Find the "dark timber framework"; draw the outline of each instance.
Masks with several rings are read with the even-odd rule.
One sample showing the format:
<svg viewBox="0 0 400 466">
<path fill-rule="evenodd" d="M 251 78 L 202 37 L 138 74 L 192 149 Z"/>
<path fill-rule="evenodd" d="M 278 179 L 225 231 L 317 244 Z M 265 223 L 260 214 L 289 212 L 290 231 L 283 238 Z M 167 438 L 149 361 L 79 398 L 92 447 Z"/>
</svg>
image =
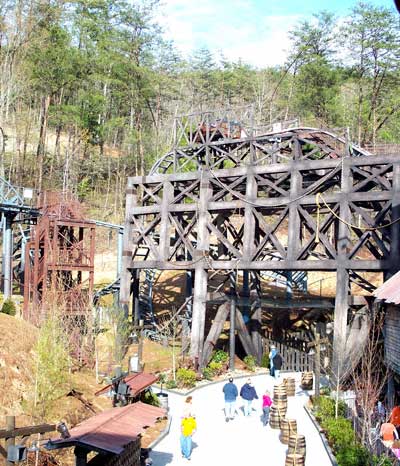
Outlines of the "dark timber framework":
<svg viewBox="0 0 400 466">
<path fill-rule="evenodd" d="M 206 348 L 204 331 L 209 278 L 211 274 L 223 273 L 231 277 L 241 271 L 252 303 L 249 310 L 255 325 L 250 329 L 252 336 L 247 342 L 248 350 L 259 356 L 261 307 L 259 275 L 262 271 L 281 271 L 285 273 L 297 271 L 332 271 L 337 273 L 337 285 L 334 318 L 335 353 L 344 351 L 348 321 L 348 312 L 353 283 L 371 292 L 373 286 L 361 273 L 373 271 L 390 274 L 399 269 L 400 211 L 400 160 L 398 155 L 375 156 L 351 145 L 345 140 L 323 130 L 299 128 L 258 136 L 248 125 L 235 139 L 228 134 L 221 134 L 214 121 L 222 121 L 210 112 L 175 120 L 175 148 L 156 164 L 149 176 L 128 178 L 120 301 L 127 310 L 132 290 L 137 301 L 140 270 L 148 269 L 193 271 L 194 277 L 192 309 L 191 356 L 202 364 Z M 243 320 L 237 312 L 236 327 L 239 333 Z"/>
</svg>

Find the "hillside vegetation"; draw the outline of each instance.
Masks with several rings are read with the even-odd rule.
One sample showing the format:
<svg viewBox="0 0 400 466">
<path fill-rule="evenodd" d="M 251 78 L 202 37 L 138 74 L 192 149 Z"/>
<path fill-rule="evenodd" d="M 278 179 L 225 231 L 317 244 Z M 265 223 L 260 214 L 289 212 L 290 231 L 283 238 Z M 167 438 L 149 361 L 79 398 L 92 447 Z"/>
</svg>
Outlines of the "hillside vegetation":
<svg viewBox="0 0 400 466">
<path fill-rule="evenodd" d="M 170 148 L 172 140 L 172 122 L 175 115 L 200 110 L 253 105 L 255 123 L 258 127 L 295 117 L 304 125 L 349 129 L 351 137 L 356 143 L 374 146 L 378 141 L 399 143 L 400 115 L 399 21 L 396 10 L 362 3 L 353 5 L 351 16 L 338 18 L 328 12 L 322 12 L 297 24 L 290 32 L 291 47 L 285 65 L 258 69 L 248 66 L 245 60 L 229 61 L 214 50 L 196 49 L 190 58 L 183 59 L 172 44 L 163 40 L 162 29 L 155 19 L 160 16 L 158 2 L 151 0 L 134 1 L 120 0 L 79 0 L 71 3 L 60 0 L 38 2 L 8 0 L 0 2 L 0 125 L 6 135 L 3 174 L 17 185 L 31 185 L 38 189 L 69 189 L 87 201 L 104 218 L 121 218 L 127 176 L 146 173 L 153 162 Z"/>
</svg>

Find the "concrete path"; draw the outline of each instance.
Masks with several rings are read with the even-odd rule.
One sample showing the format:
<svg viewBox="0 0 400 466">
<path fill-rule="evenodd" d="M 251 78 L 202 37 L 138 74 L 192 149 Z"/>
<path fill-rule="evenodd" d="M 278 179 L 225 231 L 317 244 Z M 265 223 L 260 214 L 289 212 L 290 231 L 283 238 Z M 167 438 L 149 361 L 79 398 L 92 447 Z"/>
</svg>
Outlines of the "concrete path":
<svg viewBox="0 0 400 466">
<path fill-rule="evenodd" d="M 151 454 L 154 466 L 177 465 L 190 464 L 194 466 L 215 466 L 221 464 L 232 465 L 263 464 L 270 466 L 284 466 L 287 447 L 279 441 L 279 430 L 274 430 L 269 426 L 263 427 L 260 420 L 261 412 L 261 397 L 265 390 L 269 389 L 272 396 L 274 379 L 268 375 L 255 375 L 251 377 L 260 399 L 253 402 L 254 411 L 251 417 L 244 417 L 242 409 L 241 397 L 238 398 L 237 407 L 239 412 L 235 420 L 226 423 L 223 408 L 224 406 L 222 388 L 225 382 L 210 385 L 200 388 L 192 393 L 198 428 L 193 438 L 194 447 L 190 461 L 181 457 L 179 441 L 180 435 L 180 420 L 185 396 L 169 393 L 169 405 L 172 418 L 171 428 L 169 434 L 155 446 Z M 318 433 L 303 407 L 308 397 L 308 393 L 303 392 L 299 387 L 299 380 L 300 374 L 283 374 L 296 378 L 296 397 L 288 397 L 288 411 L 287 418 L 297 419 L 298 433 L 305 435 L 307 452 L 306 457 L 306 466 L 330 466 L 331 463 Z M 239 391 L 247 378 L 234 379 Z"/>
</svg>

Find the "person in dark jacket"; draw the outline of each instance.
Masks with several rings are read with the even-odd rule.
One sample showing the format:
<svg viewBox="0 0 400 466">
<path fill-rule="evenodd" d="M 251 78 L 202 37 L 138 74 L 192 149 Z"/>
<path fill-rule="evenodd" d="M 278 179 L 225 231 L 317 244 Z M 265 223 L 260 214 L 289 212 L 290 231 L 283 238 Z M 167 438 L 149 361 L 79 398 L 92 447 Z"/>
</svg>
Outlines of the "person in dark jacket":
<svg viewBox="0 0 400 466">
<path fill-rule="evenodd" d="M 274 373 L 275 379 L 279 379 L 281 369 L 283 364 L 283 360 L 279 352 L 277 352 L 274 357 L 273 359 Z"/>
<path fill-rule="evenodd" d="M 242 387 L 240 391 L 240 395 L 244 401 L 244 414 L 245 416 L 249 416 L 251 415 L 252 407 L 252 403 L 254 399 L 258 399 L 258 396 L 254 387 L 251 381 L 251 379 L 248 379 L 247 381 Z"/>
<path fill-rule="evenodd" d="M 238 390 L 236 386 L 233 382 L 233 377 L 229 377 L 229 382 L 224 385 L 223 389 L 225 404 L 225 419 L 227 423 L 230 419 L 233 421 L 236 407 L 236 399 L 238 395 Z"/>
</svg>

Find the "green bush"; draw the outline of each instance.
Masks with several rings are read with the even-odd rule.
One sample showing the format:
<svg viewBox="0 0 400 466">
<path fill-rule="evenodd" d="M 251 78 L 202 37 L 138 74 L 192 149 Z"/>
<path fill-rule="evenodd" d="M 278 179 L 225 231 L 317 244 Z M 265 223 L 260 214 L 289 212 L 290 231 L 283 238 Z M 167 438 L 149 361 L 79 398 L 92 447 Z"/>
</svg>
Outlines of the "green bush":
<svg viewBox="0 0 400 466">
<path fill-rule="evenodd" d="M 330 443 L 333 447 L 336 452 L 343 448 L 349 448 L 355 444 L 355 435 L 350 421 L 341 417 L 336 419 L 334 418 L 327 418 L 322 420 L 321 425 L 327 432 L 328 439 Z"/>
<path fill-rule="evenodd" d="M 218 375 L 222 373 L 223 371 L 223 363 L 221 362 L 211 361 L 208 366 L 209 368 L 213 373 L 213 375 Z"/>
<path fill-rule="evenodd" d="M 203 370 L 203 377 L 207 380 L 212 380 L 214 376 L 214 373 L 210 367 L 205 367 Z"/>
<path fill-rule="evenodd" d="M 15 316 L 16 312 L 16 308 L 15 303 L 10 299 L 6 299 L 3 304 L 0 312 L 11 316 Z"/>
<path fill-rule="evenodd" d="M 177 388 L 177 384 L 175 380 L 171 379 L 166 381 L 165 386 L 168 389 L 172 389 Z"/>
<path fill-rule="evenodd" d="M 226 352 L 222 350 L 217 350 L 215 351 L 214 351 L 211 358 L 211 362 L 221 363 L 221 366 L 227 363 L 229 359 L 229 354 Z"/>
<path fill-rule="evenodd" d="M 314 399 L 314 407 L 316 418 L 319 420 L 323 420 L 330 417 L 335 417 L 335 400 L 327 396 L 321 396 Z M 338 409 L 338 414 L 340 417 L 344 417 L 346 412 L 346 404 L 341 400 L 339 400 Z"/>
<path fill-rule="evenodd" d="M 160 401 L 156 395 L 150 390 L 146 390 L 141 398 L 141 400 L 142 402 L 153 406 L 160 407 Z"/>
<path fill-rule="evenodd" d="M 366 466 L 369 462 L 369 458 L 370 456 L 367 450 L 360 445 L 353 445 L 340 449 L 336 456 L 337 461 L 340 466 Z"/>
<path fill-rule="evenodd" d="M 265 368 L 269 368 L 270 364 L 270 362 L 269 355 L 267 353 L 263 353 L 261 361 L 261 367 Z"/>
<path fill-rule="evenodd" d="M 256 364 L 256 360 L 254 356 L 250 355 L 247 355 L 243 360 L 248 370 L 249 369 L 251 371 L 255 371 Z"/>
<path fill-rule="evenodd" d="M 194 387 L 196 382 L 196 372 L 190 369 L 180 368 L 177 372 L 177 382 L 179 387 L 183 387 L 188 388 Z"/>
</svg>

